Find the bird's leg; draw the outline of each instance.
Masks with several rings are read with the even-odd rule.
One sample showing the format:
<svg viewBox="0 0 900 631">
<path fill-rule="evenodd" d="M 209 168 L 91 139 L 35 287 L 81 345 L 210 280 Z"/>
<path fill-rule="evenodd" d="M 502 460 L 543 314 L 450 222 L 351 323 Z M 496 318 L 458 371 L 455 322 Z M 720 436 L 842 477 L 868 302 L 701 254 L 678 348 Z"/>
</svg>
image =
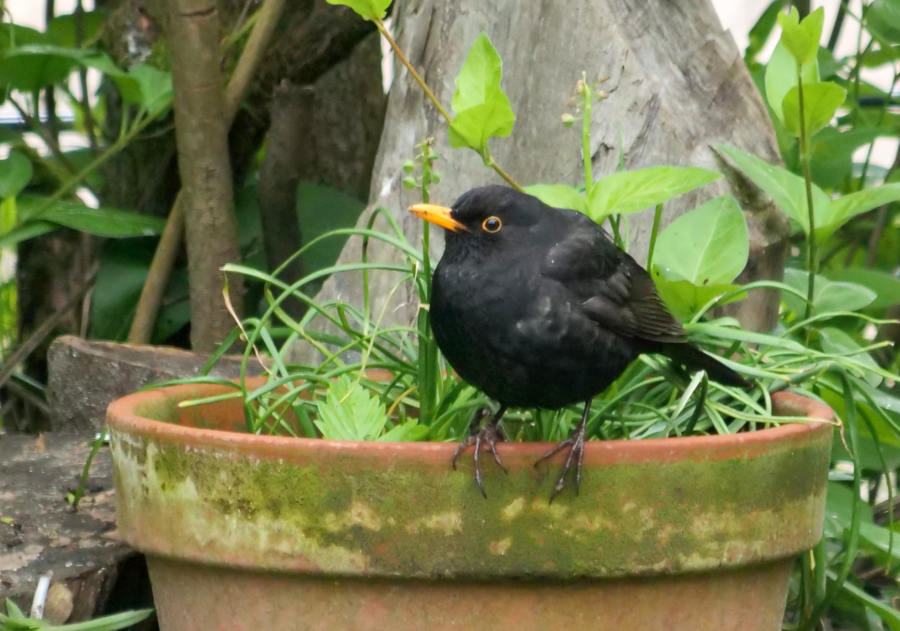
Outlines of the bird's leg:
<svg viewBox="0 0 900 631">
<path fill-rule="evenodd" d="M 591 399 L 586 401 L 580 422 L 571 433 L 568 438 L 560 442 L 554 447 L 539 458 L 534 465 L 536 469 L 543 462 L 562 450 L 568 447 L 569 451 L 561 474 L 557 481 L 550 498 L 551 503 L 566 485 L 566 478 L 573 462 L 576 462 L 575 489 L 577 495 L 582 479 L 582 470 L 585 436 L 586 426 L 591 404 Z"/>
<path fill-rule="evenodd" d="M 470 422 L 468 436 L 461 441 L 457 447 L 451 460 L 452 467 L 456 471 L 456 463 L 461 453 L 468 447 L 474 445 L 474 451 L 473 455 L 476 484 L 483 496 L 487 497 L 483 484 L 480 462 L 480 455 L 482 444 L 486 443 L 488 449 L 491 453 L 495 462 L 504 472 L 508 472 L 502 462 L 496 449 L 496 443 L 503 440 L 499 424 L 506 410 L 506 406 L 501 406 L 495 414 L 491 415 L 489 407 L 484 407 L 478 410 Z M 482 426 L 482 421 L 485 417 L 489 418 Z"/>
</svg>

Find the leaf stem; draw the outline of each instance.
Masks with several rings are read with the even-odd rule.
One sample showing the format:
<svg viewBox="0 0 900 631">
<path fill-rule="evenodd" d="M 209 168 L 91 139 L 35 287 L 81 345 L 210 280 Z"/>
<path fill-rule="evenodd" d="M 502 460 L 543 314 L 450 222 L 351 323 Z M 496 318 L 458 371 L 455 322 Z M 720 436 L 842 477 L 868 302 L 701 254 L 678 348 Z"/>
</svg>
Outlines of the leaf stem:
<svg viewBox="0 0 900 631">
<path fill-rule="evenodd" d="M 582 154 L 584 169 L 585 193 L 589 195 L 593 184 L 592 171 L 591 143 L 592 99 L 593 90 L 592 86 L 588 85 L 586 72 L 582 71 L 582 106 L 583 110 L 582 123 Z"/>
<path fill-rule="evenodd" d="M 815 277 L 817 270 L 817 247 L 815 231 L 815 217 L 812 190 L 812 181 L 810 160 L 804 108 L 804 92 L 800 66 L 798 63 L 797 67 L 799 123 L 800 139 L 800 157 L 803 170 L 807 203 L 808 219 L 807 267 L 808 273 L 807 301 L 805 311 L 805 319 L 811 317 L 815 288 Z"/>
<path fill-rule="evenodd" d="M 385 38 L 400 61 L 413 77 L 443 117 L 447 120 L 448 124 L 452 122 L 452 117 L 442 105 L 425 81 L 409 61 L 389 32 L 381 19 L 376 19 L 375 24 L 382 35 Z"/>
<path fill-rule="evenodd" d="M 652 275 L 652 264 L 656 241 L 658 233 L 662 210 L 662 202 L 655 207 L 655 208 L 653 221 L 651 231 L 649 247 L 646 268 Z"/>
<path fill-rule="evenodd" d="M 521 192 L 523 189 L 495 160 L 492 155 L 489 158 L 488 165 L 512 187 Z"/>
</svg>

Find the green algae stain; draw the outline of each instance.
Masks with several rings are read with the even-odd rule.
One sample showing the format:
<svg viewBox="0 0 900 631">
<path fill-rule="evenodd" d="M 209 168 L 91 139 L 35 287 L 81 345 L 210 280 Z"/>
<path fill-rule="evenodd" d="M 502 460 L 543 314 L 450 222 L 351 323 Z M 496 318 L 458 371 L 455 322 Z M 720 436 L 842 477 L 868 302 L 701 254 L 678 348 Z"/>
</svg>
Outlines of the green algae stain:
<svg viewBox="0 0 900 631">
<path fill-rule="evenodd" d="M 312 465 L 255 459 L 230 452 L 152 444 L 145 448 L 143 467 L 156 508 L 183 512 L 183 523 L 202 531 L 203 544 L 247 548 L 277 569 L 277 558 L 304 558 L 320 569 L 340 574 L 369 573 L 385 575 L 487 577 L 502 572 L 522 576 L 562 575 L 570 577 L 703 569 L 731 562 L 765 558 L 774 544 L 768 534 L 784 528 L 809 531 L 789 522 L 820 505 L 828 457 L 827 445 L 823 442 L 775 451 L 750 459 L 621 465 L 587 470 L 579 497 L 569 489 L 552 504 L 548 503 L 552 474 L 538 483 L 531 471 L 486 472 L 487 500 L 481 497 L 468 472 L 438 472 L 410 463 L 364 468 L 357 459 L 330 457 Z"/>
</svg>

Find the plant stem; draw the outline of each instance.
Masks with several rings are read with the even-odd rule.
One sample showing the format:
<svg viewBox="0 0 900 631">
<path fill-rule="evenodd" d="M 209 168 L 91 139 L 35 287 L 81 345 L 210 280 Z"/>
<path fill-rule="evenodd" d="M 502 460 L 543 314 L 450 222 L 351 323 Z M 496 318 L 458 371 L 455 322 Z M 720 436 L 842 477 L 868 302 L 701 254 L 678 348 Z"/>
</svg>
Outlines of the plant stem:
<svg viewBox="0 0 900 631">
<path fill-rule="evenodd" d="M 374 23 L 383 37 L 387 40 L 393 51 L 401 63 L 405 67 L 449 125 L 453 123 L 453 118 L 440 102 L 422 77 L 410 62 L 389 32 L 381 19 L 376 19 Z M 489 155 L 486 163 L 511 186 L 517 190 L 522 191 L 521 186 Z"/>
<path fill-rule="evenodd" d="M 413 77 L 442 116 L 447 120 L 448 125 L 453 119 L 434 94 L 430 88 L 408 59 L 392 37 L 381 19 L 376 19 L 375 24 L 381 34 L 385 38 L 400 61 Z"/>
<path fill-rule="evenodd" d="M 646 268 L 652 275 L 652 264 L 656 241 L 659 229 L 659 225 L 661 217 L 662 207 L 662 202 L 655 207 L 655 208 L 653 221 L 651 231 L 649 247 Z"/>
<path fill-rule="evenodd" d="M 139 118 L 132 127 L 119 136 L 113 143 L 87 165 L 67 180 L 47 198 L 43 204 L 33 213 L 29 216 L 29 220 L 39 219 L 44 212 L 73 189 L 101 165 L 120 151 L 135 137 L 153 121 L 153 117 L 148 116 L 144 118 Z"/>
<path fill-rule="evenodd" d="M 592 98 L 593 88 L 587 84 L 586 72 L 582 72 L 582 106 L 583 110 L 582 123 L 582 155 L 584 170 L 585 194 L 589 195 L 593 184 L 592 173 L 591 140 L 592 106 Z"/>
<path fill-rule="evenodd" d="M 492 155 L 489 158 L 488 165 L 512 187 L 520 192 L 523 190 L 519 184 L 496 162 Z"/>
<path fill-rule="evenodd" d="M 815 218 L 812 191 L 812 184 L 811 169 L 804 109 L 804 98 L 803 83 L 799 63 L 797 69 L 800 142 L 800 157 L 804 176 L 807 204 L 809 230 L 807 248 L 807 265 L 808 277 L 807 300 L 804 318 L 809 318 L 812 314 L 812 310 L 815 288 L 815 277 L 817 270 L 817 248 L 815 230 Z"/>
<path fill-rule="evenodd" d="M 437 401 L 437 385 L 439 374 L 437 348 L 431 331 L 428 311 L 422 306 L 418 312 L 417 325 L 419 345 L 418 366 L 419 375 L 418 386 L 420 402 L 420 420 L 429 424 L 433 419 Z M 423 234 L 422 272 L 425 276 L 420 291 L 420 302 L 426 304 L 430 303 L 432 270 L 430 256 L 430 234 L 428 222 L 424 223 Z M 422 203 L 430 203 L 430 187 L 433 181 L 433 163 L 436 158 L 431 145 L 433 139 L 429 138 L 422 143 Z"/>
</svg>

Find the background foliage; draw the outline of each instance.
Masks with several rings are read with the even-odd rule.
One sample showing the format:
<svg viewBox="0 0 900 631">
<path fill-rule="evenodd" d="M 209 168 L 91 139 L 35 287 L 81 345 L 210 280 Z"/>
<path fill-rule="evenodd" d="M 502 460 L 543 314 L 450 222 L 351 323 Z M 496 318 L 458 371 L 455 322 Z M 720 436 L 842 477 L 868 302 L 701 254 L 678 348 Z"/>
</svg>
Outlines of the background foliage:
<svg viewBox="0 0 900 631">
<path fill-rule="evenodd" d="M 872 162 L 876 139 L 900 139 L 900 113 L 895 95 L 900 74 L 900 2 L 872 0 L 855 12 L 842 2 L 837 21 L 826 30 L 822 12 L 785 11 L 785 2 L 772 2 L 752 28 L 744 57 L 770 113 L 784 165 L 773 165 L 728 146 L 716 147 L 726 163 L 771 197 L 792 222 L 792 255 L 782 282 L 760 283 L 781 291 L 782 303 L 777 330 L 764 333 L 743 332 L 732 319 L 716 317 L 715 307 L 742 297 L 747 289 L 733 282 L 747 262 L 747 230 L 738 201 L 728 196 L 712 199 L 671 224 L 652 242 L 648 266 L 663 297 L 697 341 L 741 362 L 732 364 L 761 385 L 755 397 L 706 381 L 703 375 L 681 375 L 650 356 L 638 361 L 599 400 L 588 429 L 595 438 L 642 437 L 745 430 L 761 426 L 770 413 L 766 393 L 786 386 L 828 402 L 840 416 L 829 489 L 825 540 L 797 565 L 785 628 L 900 629 L 894 484 L 900 464 L 900 395 L 897 384 L 900 301 L 900 151 L 887 167 Z M 102 10 L 55 16 L 43 32 L 16 25 L 6 15 L 0 29 L 0 99 L 13 105 L 21 121 L 0 126 L 0 141 L 11 150 L 0 163 L 0 247 L 6 263 L 0 277 L 0 343 L 3 352 L 4 422 L 24 427 L 44 406 L 41 367 L 22 361 L 64 322 L 50 319 L 36 327 L 21 320 L 23 290 L 9 264 L 11 253 L 28 260 L 31 247 L 57 237 L 90 246 L 97 255 L 69 309 L 93 286 L 87 334 L 124 340 L 164 218 L 109 203 L 114 160 L 135 146 L 171 132 L 172 84 L 164 49 L 127 62 L 104 50 L 100 36 L 111 17 Z M 429 244 L 409 244 L 396 224 L 391 232 L 354 228 L 364 197 L 312 182 L 298 182 L 294 216 L 303 228 L 303 276 L 287 279 L 266 269 L 257 182 L 261 151 L 236 181 L 235 196 L 243 261 L 228 268 L 254 281 L 247 298 L 249 316 L 227 342 L 244 337 L 246 361 L 265 355 L 272 378 L 264 389 L 243 392 L 253 430 L 345 438 L 459 440 L 471 414 L 485 403 L 480 394 L 449 376 L 430 335 L 425 312 L 409 327 L 381 328 L 369 304 L 316 303 L 315 290 L 329 274 L 396 273 L 397 284 L 412 281 L 423 304 L 429 303 Z M 584 211 L 624 245 L 630 213 L 652 212 L 658 220 L 666 201 L 721 177 L 706 169 L 657 166 L 593 178 L 589 151 L 583 152 L 584 182 L 519 184 L 492 156 L 489 143 L 515 132 L 515 108 L 502 91 L 502 57 L 484 33 L 475 40 L 458 77 L 450 110 L 434 101 L 447 120 L 452 145 L 473 150 L 506 181 L 553 204 Z M 187 276 L 182 262 L 172 275 L 152 341 L 184 343 L 189 322 Z M 557 440 L 567 435 L 573 416 L 567 411 L 513 415 L 507 427 L 513 438 Z M 407 253 L 409 265 L 390 268 L 366 261 L 334 263 L 346 239 L 387 242 Z M 437 159 L 426 139 L 400 169 L 427 202 Z M 602 108 L 603 88 L 584 75 L 575 87 L 582 126 L 546 133 L 579 133 L 589 148 L 591 108 Z M 349 6 L 389 39 L 383 22 L 389 1 L 328 1 Z M 284 350 L 300 339 L 318 346 L 323 360 L 315 366 L 291 366 Z M 300 389 L 278 390 L 300 375 L 314 385 L 335 382 L 322 399 L 303 405 L 296 400 Z M 837 34 L 848 21 L 863 26 L 853 54 L 836 56 Z M 237 20 L 222 53 L 230 61 L 254 23 Z M 63 149 L 58 136 L 74 129 L 89 139 L 87 149 Z M 887 90 L 864 80 L 862 70 L 887 68 L 893 78 Z M 395 376 L 388 382 L 360 378 L 360 368 L 390 368 Z M 51 103 L 64 101 L 75 115 L 61 121 Z M 37 135 L 48 151 L 36 152 L 27 135 Z M 97 92 L 87 90 L 88 75 L 101 77 Z M 762 52 L 778 37 L 778 42 L 768 59 Z M 321 207 L 336 209 L 325 220 Z"/>
</svg>

